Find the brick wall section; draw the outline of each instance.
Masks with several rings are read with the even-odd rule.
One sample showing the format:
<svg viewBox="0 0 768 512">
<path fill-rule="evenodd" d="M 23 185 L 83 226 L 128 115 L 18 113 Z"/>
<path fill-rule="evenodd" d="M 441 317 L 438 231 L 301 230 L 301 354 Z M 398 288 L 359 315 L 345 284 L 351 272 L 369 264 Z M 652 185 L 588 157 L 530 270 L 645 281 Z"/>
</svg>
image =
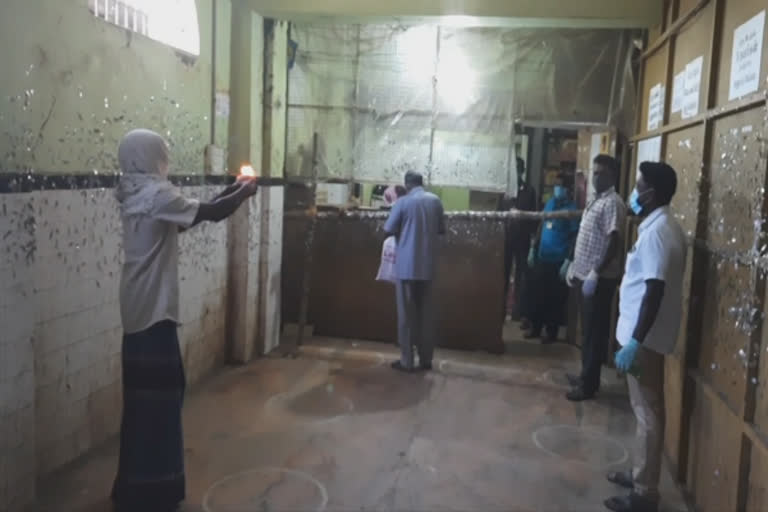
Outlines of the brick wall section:
<svg viewBox="0 0 768 512">
<path fill-rule="evenodd" d="M 42 476 L 83 454 L 118 432 L 121 408 L 120 351 L 122 333 L 118 299 L 121 253 L 121 225 L 111 189 L 82 191 L 56 191 L 0 195 L 0 238 L 6 237 L 0 247 L 0 326 L 0 449 L 0 510 L 11 509 L 11 502 L 27 502 L 34 493 L 34 475 Z M 202 225 L 180 236 L 180 336 L 188 380 L 190 385 L 224 362 L 227 261 L 227 232 L 225 223 Z M 207 197 L 218 191 L 217 187 L 185 187 L 182 191 L 193 197 Z"/>
<path fill-rule="evenodd" d="M 30 193 L 37 220 L 37 249 L 34 277 L 32 281 L 36 313 L 35 324 L 35 373 L 37 469 L 39 474 L 45 474 L 72 460 L 112 434 L 119 419 L 113 418 L 120 405 L 119 380 L 120 371 L 119 356 L 120 323 L 117 295 L 121 260 L 120 245 L 120 225 L 115 203 L 108 190 L 85 190 L 81 191 L 51 191 Z"/>
</svg>

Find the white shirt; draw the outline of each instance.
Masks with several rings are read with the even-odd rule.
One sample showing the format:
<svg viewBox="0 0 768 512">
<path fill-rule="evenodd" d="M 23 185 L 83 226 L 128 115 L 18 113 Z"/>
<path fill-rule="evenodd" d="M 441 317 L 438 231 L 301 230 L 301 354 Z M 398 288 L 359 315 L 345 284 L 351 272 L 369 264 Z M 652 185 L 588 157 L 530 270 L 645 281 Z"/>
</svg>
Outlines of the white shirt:
<svg viewBox="0 0 768 512">
<path fill-rule="evenodd" d="M 178 256 L 178 227 L 187 228 L 191 226 L 197 214 L 199 201 L 183 197 L 177 188 L 169 188 L 161 191 L 154 196 L 153 204 L 147 214 L 123 215 L 123 244 L 125 256 L 120 285 L 121 314 L 124 333 L 129 334 L 142 331 L 163 320 L 171 320 L 178 323 L 179 313 Z"/>
<path fill-rule="evenodd" d="M 616 332 L 617 339 L 622 346 L 626 345 L 631 339 L 637 323 L 648 280 L 659 280 L 664 282 L 664 293 L 658 314 L 642 345 L 660 354 L 669 354 L 674 350 L 678 335 L 682 314 L 682 285 L 686 262 L 686 240 L 682 229 L 671 213 L 668 206 L 654 211 L 638 227 L 638 238 L 627 258 L 624 276 L 620 287 L 619 316 Z"/>
</svg>

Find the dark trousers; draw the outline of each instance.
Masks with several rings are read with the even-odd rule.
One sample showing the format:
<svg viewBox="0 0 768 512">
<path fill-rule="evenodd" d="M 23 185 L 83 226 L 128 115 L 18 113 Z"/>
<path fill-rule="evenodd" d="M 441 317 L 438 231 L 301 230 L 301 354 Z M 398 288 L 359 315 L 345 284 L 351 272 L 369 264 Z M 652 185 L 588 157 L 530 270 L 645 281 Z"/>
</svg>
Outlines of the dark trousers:
<svg viewBox="0 0 768 512">
<path fill-rule="evenodd" d="M 550 336 L 556 336 L 560 326 L 564 324 L 565 313 L 568 295 L 568 287 L 560 277 L 559 273 L 562 262 L 553 263 L 545 262 L 538 262 L 533 271 L 532 281 L 529 283 L 530 287 L 526 294 L 532 301 L 529 316 L 533 332 L 539 334 L 545 326 Z"/>
<path fill-rule="evenodd" d="M 514 266 L 514 293 L 515 315 L 523 315 L 522 303 L 526 277 L 528 272 L 527 259 L 529 247 L 523 246 L 518 247 L 509 247 L 505 250 L 504 297 L 504 310 L 506 313 L 507 302 L 509 295 L 510 278 L 512 274 L 512 269 Z"/>
<path fill-rule="evenodd" d="M 588 394 L 594 393 L 599 389 L 602 365 L 607 354 L 610 332 L 611 311 L 613 298 L 618 284 L 618 280 L 600 278 L 595 293 L 592 297 L 581 297 L 582 339 L 582 370 L 581 374 L 583 389 Z"/>
<path fill-rule="evenodd" d="M 184 455 L 181 412 L 185 389 L 185 378 L 176 324 L 170 321 L 162 321 L 141 332 L 124 335 L 122 347 L 123 413 L 120 435 L 120 449 L 117 476 L 113 485 L 112 497 L 117 512 L 171 512 L 185 497 Z"/>
</svg>

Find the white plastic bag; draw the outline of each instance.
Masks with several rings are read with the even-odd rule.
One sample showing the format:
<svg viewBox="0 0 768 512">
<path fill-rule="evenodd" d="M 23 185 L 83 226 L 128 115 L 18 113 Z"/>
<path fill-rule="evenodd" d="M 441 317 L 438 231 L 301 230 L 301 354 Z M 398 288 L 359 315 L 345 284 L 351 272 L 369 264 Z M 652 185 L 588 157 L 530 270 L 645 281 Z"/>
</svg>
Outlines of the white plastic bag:
<svg viewBox="0 0 768 512">
<path fill-rule="evenodd" d="M 388 237 L 383 243 L 380 267 L 376 279 L 378 281 L 387 281 L 393 283 L 397 280 L 395 271 L 396 253 L 396 241 L 395 237 Z"/>
</svg>

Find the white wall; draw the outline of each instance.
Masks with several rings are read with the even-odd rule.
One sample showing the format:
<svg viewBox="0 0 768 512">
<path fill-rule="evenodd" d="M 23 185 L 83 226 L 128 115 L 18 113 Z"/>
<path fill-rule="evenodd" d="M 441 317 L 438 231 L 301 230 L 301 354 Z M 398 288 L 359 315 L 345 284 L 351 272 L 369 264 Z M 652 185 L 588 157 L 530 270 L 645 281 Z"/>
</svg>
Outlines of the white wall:
<svg viewBox="0 0 768 512">
<path fill-rule="evenodd" d="M 0 429 L 0 510 L 19 508 L 34 496 L 35 479 L 82 454 L 117 431 L 120 414 L 120 322 L 117 304 L 117 287 L 120 265 L 120 228 L 110 190 L 46 191 L 1 194 L 0 281 L 1 298 Z M 5 0 L 0 21 L 2 73 L 0 83 L 0 173 L 30 171 L 36 174 L 111 174 L 116 172 L 116 147 L 121 136 L 132 128 L 147 127 L 162 133 L 171 141 L 172 173 L 202 173 L 204 148 L 211 138 L 212 58 L 212 0 L 197 0 L 202 45 L 200 58 L 186 63 L 170 48 L 94 18 L 85 1 Z M 183 285 L 185 320 L 197 328 L 182 328 L 192 380 L 201 374 L 209 362 L 223 360 L 222 346 L 201 349 L 204 303 L 214 314 L 225 306 L 218 250 L 205 260 L 211 270 L 210 275 L 186 262 Z M 191 237 L 222 237 L 225 230 L 219 227 Z M 215 322 L 204 326 L 210 334 L 218 329 Z"/>
<path fill-rule="evenodd" d="M 122 332 L 119 313 L 118 292 L 121 261 L 121 228 L 112 190 L 50 191 L 0 195 L 0 210 L 7 212 L 8 218 L 34 219 L 25 226 L 13 228 L 8 239 L 34 241 L 31 259 L 3 259 L 2 324 L 11 328 L 2 335 L 4 392 L 2 404 L 3 416 L 15 415 L 15 425 L 23 419 L 31 423 L 14 427 L 35 453 L 38 472 L 43 475 L 82 454 L 117 431 L 120 415 L 120 349 Z M 201 225 L 182 235 L 180 264 L 181 326 L 179 330 L 189 382 L 194 382 L 225 360 L 226 263 L 227 245 L 225 224 Z M 205 198 L 216 192 L 215 187 L 184 187 L 183 191 L 190 196 Z M 25 460 L 20 466 L 33 470 Z"/>
<path fill-rule="evenodd" d="M 0 471 L 0 512 L 20 510 L 34 498 L 36 481 L 115 435 L 119 427 L 121 407 L 120 348 L 122 332 L 117 301 L 121 261 L 121 227 L 111 189 L 57 190 L 36 188 L 31 192 L 0 190 Z M 213 0 L 197 0 L 201 31 L 201 56 L 193 62 L 186 61 L 169 48 L 94 18 L 83 1 L 7 0 L 0 18 L 0 39 L 14 43 L 1 46 L 0 98 L 25 97 L 25 92 L 35 90 L 29 102 L 0 101 L 0 181 L 11 172 L 34 170 L 34 175 L 91 175 L 116 173 L 116 150 L 119 139 L 129 128 L 146 127 L 166 135 L 171 141 L 172 174 L 202 174 L 204 147 L 213 141 L 228 150 L 233 146 L 231 119 L 211 118 L 214 90 L 228 95 L 244 61 L 249 63 L 248 83 L 263 84 L 263 18 L 252 14 L 249 49 L 232 62 L 231 31 L 232 10 L 230 0 L 217 0 L 216 66 L 213 62 Z M 279 311 L 269 302 L 270 343 L 257 341 L 260 301 L 260 267 L 266 259 L 270 276 L 279 275 L 280 248 L 269 244 L 262 259 L 262 225 L 268 225 L 276 244 L 282 237 L 282 192 L 262 192 L 245 206 L 236 231 L 229 222 L 196 227 L 180 237 L 181 341 L 188 383 L 194 383 L 233 355 L 226 331 L 230 307 L 230 283 L 247 274 L 247 304 L 242 309 L 251 347 L 273 346 L 279 331 Z M 249 93 L 246 115 L 237 122 L 257 128 L 248 133 L 244 143 L 254 162 L 261 161 L 261 89 Z M 221 189 L 213 186 L 183 186 L 184 193 L 206 199 Z M 284 138 L 278 128 L 270 152 L 284 153 Z M 236 266 L 230 264 L 234 246 L 246 250 Z M 265 193 L 276 210 L 261 207 Z M 231 104 L 233 112 L 241 112 L 236 95 Z M 252 349 L 243 363 L 260 353 Z"/>
<path fill-rule="evenodd" d="M 36 469 L 35 464 L 35 373 L 33 340 L 35 310 L 29 286 L 32 276 L 32 269 L 26 258 L 27 249 L 34 240 L 34 228 L 29 222 L 33 217 L 29 198 L 19 195 L 0 197 L 0 302 L 0 405 L 0 510 L 10 509 L 16 504 L 25 504 L 34 494 Z"/>
<path fill-rule="evenodd" d="M 192 63 L 186 62 L 171 48 L 142 36 L 133 35 L 92 15 L 85 0 L 3 0 L 0 21 L 0 35 L 3 70 L 0 79 L 0 156 L 3 170 L 33 170 L 47 173 L 114 172 L 116 165 L 114 148 L 125 131 L 138 125 L 153 129 L 168 137 L 172 143 L 173 171 L 181 173 L 203 173 L 203 149 L 211 139 L 212 57 L 212 0 L 197 0 L 201 40 L 201 55 Z"/>
</svg>

